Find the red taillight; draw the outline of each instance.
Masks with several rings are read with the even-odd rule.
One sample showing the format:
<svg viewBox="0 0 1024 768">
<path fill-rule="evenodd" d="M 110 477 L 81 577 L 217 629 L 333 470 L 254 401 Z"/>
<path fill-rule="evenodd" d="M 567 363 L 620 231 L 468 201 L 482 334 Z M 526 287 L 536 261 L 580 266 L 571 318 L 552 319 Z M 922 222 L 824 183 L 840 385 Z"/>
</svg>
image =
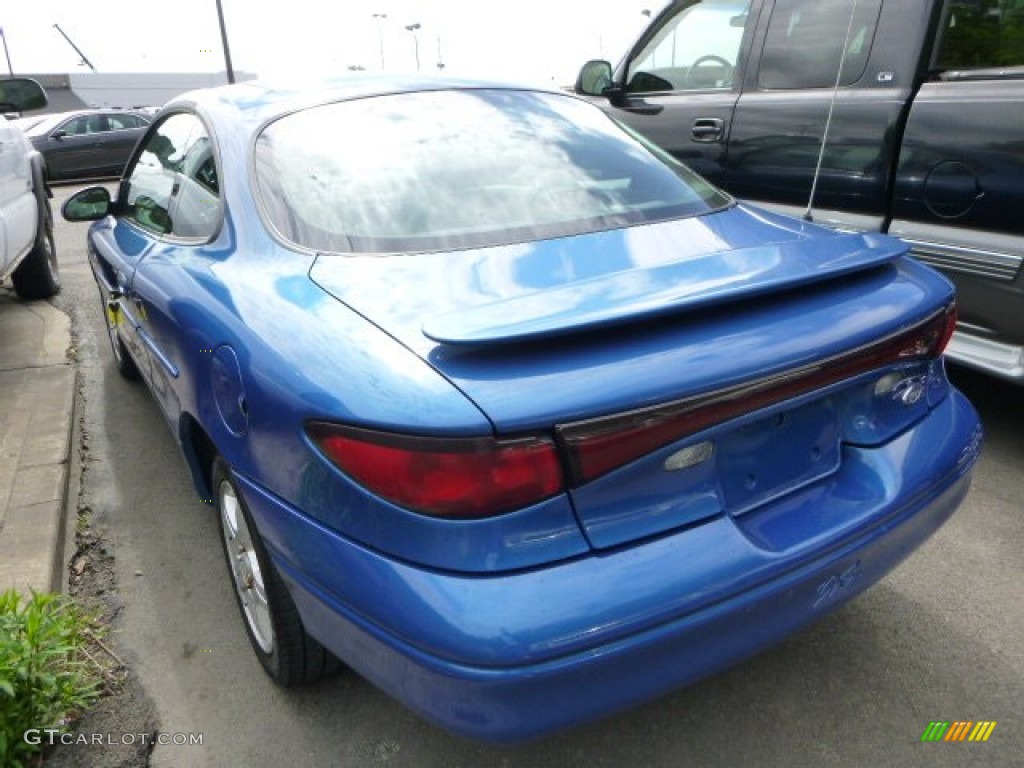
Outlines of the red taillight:
<svg viewBox="0 0 1024 768">
<path fill-rule="evenodd" d="M 372 492 L 396 504 L 422 513 L 449 518 L 477 518 L 491 516 L 527 506 L 555 495 L 565 488 L 555 445 L 550 439 L 539 437 L 504 440 L 489 438 L 435 438 L 394 434 L 314 422 L 308 428 L 309 435 L 327 457 L 344 472 Z"/>
<path fill-rule="evenodd" d="M 712 426 L 890 364 L 938 357 L 945 347 L 956 323 L 955 307 L 951 306 L 909 329 L 868 345 L 805 367 L 661 406 L 559 427 L 558 434 L 566 449 L 571 485 L 578 486 L 645 455 Z"/>
<path fill-rule="evenodd" d="M 955 330 L 957 322 L 957 310 L 955 305 L 951 305 L 947 310 L 944 319 L 944 325 L 934 353 L 936 356 L 944 352 Z"/>
</svg>

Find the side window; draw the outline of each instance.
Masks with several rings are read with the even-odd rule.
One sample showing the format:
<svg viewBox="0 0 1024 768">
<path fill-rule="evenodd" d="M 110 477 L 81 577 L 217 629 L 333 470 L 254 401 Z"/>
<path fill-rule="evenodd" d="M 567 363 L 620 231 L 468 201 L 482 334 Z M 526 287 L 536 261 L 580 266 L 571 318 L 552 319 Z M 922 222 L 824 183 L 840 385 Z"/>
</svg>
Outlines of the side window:
<svg viewBox="0 0 1024 768">
<path fill-rule="evenodd" d="M 102 132 L 102 116 L 97 114 L 90 114 L 77 117 L 65 122 L 58 130 L 64 131 L 68 135 L 76 136 Z"/>
<path fill-rule="evenodd" d="M 662 26 L 630 65 L 627 75 L 627 87 L 630 92 L 684 91 L 691 90 L 726 90 L 731 89 L 745 27 L 749 21 L 750 0 L 698 0 L 685 6 Z"/>
<path fill-rule="evenodd" d="M 141 226 L 158 234 L 196 240 L 208 240 L 219 228 L 222 208 L 217 173 L 212 144 L 205 128 L 197 116 L 183 113 L 167 117 L 147 139 L 142 151 L 129 175 L 126 201 L 129 217 Z"/>
<path fill-rule="evenodd" d="M 109 130 L 120 130 L 137 128 L 144 125 L 137 116 L 126 114 L 109 114 L 107 118 L 109 126 Z"/>
<path fill-rule="evenodd" d="M 950 2 L 939 49 L 936 58 L 936 67 L 943 70 L 954 69 L 979 69 L 1024 66 L 1024 0 L 975 0 L 971 2 Z"/>
<path fill-rule="evenodd" d="M 215 234 L 220 224 L 221 208 L 217 170 L 210 139 L 200 125 L 200 132 L 192 136 L 178 176 L 178 184 L 174 201 L 173 234 L 185 238 L 209 239 Z"/>
<path fill-rule="evenodd" d="M 841 59 L 843 64 L 839 84 L 845 86 L 853 84 L 863 75 L 869 56 L 881 7 L 881 0 L 816 0 L 812 3 L 801 0 L 776 0 L 766 35 L 758 76 L 760 88 L 769 89 L 798 89 L 831 88 L 835 85 Z"/>
</svg>

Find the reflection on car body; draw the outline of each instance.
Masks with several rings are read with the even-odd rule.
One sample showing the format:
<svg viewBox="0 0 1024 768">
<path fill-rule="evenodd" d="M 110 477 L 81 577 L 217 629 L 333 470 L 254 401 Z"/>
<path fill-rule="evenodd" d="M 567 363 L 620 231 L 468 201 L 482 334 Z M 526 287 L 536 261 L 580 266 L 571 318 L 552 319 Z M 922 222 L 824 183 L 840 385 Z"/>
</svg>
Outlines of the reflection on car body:
<svg viewBox="0 0 1024 768">
<path fill-rule="evenodd" d="M 81 110 L 45 116 L 25 122 L 22 127 L 31 142 L 44 157 L 49 179 L 56 181 L 120 176 L 128 158 L 138 139 L 149 125 L 150 117 L 140 113 L 122 110 Z"/>
</svg>

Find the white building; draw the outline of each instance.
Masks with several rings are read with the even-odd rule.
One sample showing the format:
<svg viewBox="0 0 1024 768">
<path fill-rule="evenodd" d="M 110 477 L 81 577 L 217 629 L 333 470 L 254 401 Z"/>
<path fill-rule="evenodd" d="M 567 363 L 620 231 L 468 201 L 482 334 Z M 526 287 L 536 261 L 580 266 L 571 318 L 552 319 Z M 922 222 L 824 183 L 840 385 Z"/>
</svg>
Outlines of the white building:
<svg viewBox="0 0 1024 768">
<path fill-rule="evenodd" d="M 55 113 L 91 107 L 119 107 L 126 108 L 147 106 L 160 107 L 168 101 L 187 91 L 226 84 L 227 78 L 225 72 L 213 73 L 117 73 L 81 72 L 62 75 L 47 74 L 41 75 L 26 75 L 39 81 L 47 91 L 49 104 L 41 113 Z M 256 79 L 253 73 L 235 72 L 235 79 L 239 82 Z"/>
</svg>

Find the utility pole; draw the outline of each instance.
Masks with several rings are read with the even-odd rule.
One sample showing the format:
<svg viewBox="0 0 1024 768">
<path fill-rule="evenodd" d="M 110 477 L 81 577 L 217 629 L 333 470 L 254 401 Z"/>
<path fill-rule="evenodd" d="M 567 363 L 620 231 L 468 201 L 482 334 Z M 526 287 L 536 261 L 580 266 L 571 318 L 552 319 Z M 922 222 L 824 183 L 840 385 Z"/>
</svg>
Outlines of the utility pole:
<svg viewBox="0 0 1024 768">
<path fill-rule="evenodd" d="M 80 57 L 82 62 L 84 62 L 94 72 L 97 70 L 84 54 L 73 42 L 57 23 L 54 23 L 53 26 Z M 5 49 L 6 47 L 6 40 L 5 42 Z"/>
<path fill-rule="evenodd" d="M 226 69 L 227 79 L 229 84 L 235 84 L 235 78 L 230 53 L 226 29 L 221 0 L 216 0 L 216 5 Z"/>
</svg>

